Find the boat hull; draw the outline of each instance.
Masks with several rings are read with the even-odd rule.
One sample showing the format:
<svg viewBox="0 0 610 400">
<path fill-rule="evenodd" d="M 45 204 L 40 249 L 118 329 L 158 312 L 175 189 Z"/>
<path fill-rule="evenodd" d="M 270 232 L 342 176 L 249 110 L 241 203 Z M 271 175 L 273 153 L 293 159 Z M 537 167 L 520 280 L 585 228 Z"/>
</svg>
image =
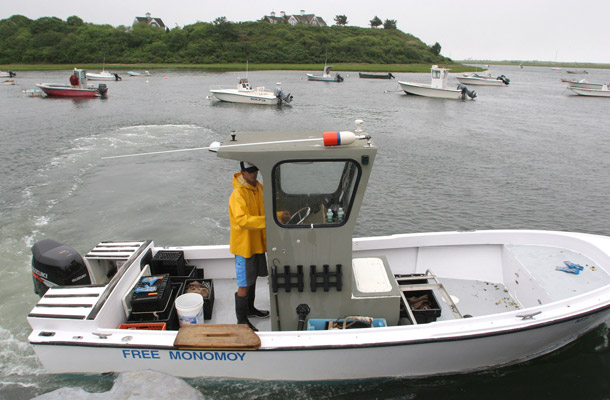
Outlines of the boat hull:
<svg viewBox="0 0 610 400">
<path fill-rule="evenodd" d="M 248 104 L 275 105 L 280 104 L 283 102 L 275 97 L 272 93 L 268 92 L 268 94 L 258 94 L 254 91 L 250 92 L 240 92 L 234 89 L 232 90 L 209 90 L 218 100 L 225 102 Z"/>
<path fill-rule="evenodd" d="M 569 86 L 568 88 L 573 92 L 578 95 L 582 96 L 597 97 L 603 97 L 610 98 L 610 90 L 595 89 Z"/>
<path fill-rule="evenodd" d="M 308 80 L 309 81 L 314 81 L 333 82 L 341 82 L 344 80 L 338 77 L 340 76 L 327 76 L 329 77 L 321 76 L 315 76 L 311 74 L 307 74 Z"/>
<path fill-rule="evenodd" d="M 87 98 L 100 97 L 101 95 L 98 89 L 92 87 L 88 88 L 74 87 L 68 85 L 52 84 L 37 84 L 36 86 L 40 88 L 47 96 L 66 97 L 78 97 Z"/>
<path fill-rule="evenodd" d="M 462 91 L 455 89 L 450 89 L 434 88 L 429 85 L 406 82 L 399 81 L 400 88 L 407 94 L 420 96 L 427 97 L 460 100 L 463 98 Z"/>
<path fill-rule="evenodd" d="M 131 371 L 149 369 L 185 378 L 207 377 L 212 378 L 250 379 L 280 381 L 329 381 L 395 377 L 410 378 L 481 371 L 519 363 L 551 352 L 566 345 L 581 335 L 603 323 L 610 313 L 606 309 L 593 314 L 547 325 L 500 334 L 493 333 L 478 335 L 471 332 L 452 337 L 426 338 L 410 340 L 407 328 L 393 328 L 387 335 L 379 334 L 377 340 L 388 342 L 375 344 L 321 346 L 308 348 L 297 343 L 310 341 L 306 334 L 299 340 L 293 340 L 294 346 L 273 346 L 274 341 L 282 342 L 283 338 L 279 335 L 260 333 L 262 342 L 270 345 L 255 351 L 225 350 L 182 350 L 152 346 L 134 347 L 44 345 L 32 343 L 35 351 L 46 369 L 54 373 L 96 373 Z M 405 338 L 397 342 L 398 337 Z"/>
<path fill-rule="evenodd" d="M 504 82 L 498 79 L 491 78 L 487 79 L 488 78 L 467 77 L 459 76 L 455 78 L 461 83 L 467 85 L 490 86 L 505 86 Z"/>
<path fill-rule="evenodd" d="M 131 76 L 135 77 L 146 76 L 150 76 L 150 73 L 148 71 L 144 72 L 128 71 L 128 75 Z"/>
<path fill-rule="evenodd" d="M 353 239 L 354 258 L 382 255 L 398 267 L 393 273 L 404 273 L 403 266 L 411 259 L 437 267 L 441 275 L 459 277 L 469 273 L 469 279 L 501 280 L 504 275 L 517 293 L 532 305 L 503 312 L 415 325 L 403 325 L 380 328 L 344 330 L 264 331 L 257 332 L 261 345 L 257 350 L 179 349 L 175 344 L 177 331 L 140 331 L 103 328 L 99 325 L 115 325 L 119 316 L 102 312 L 111 308 L 113 300 L 122 313 L 119 300 L 107 297 L 97 316 L 88 316 L 79 321 L 59 319 L 57 308 L 33 311 L 27 318 L 33 328 L 29 341 L 45 368 L 51 373 L 99 373 L 150 369 L 182 377 L 199 377 L 299 381 L 346 380 L 391 377 L 416 377 L 473 372 L 519 363 L 551 352 L 571 342 L 610 319 L 610 238 L 585 234 L 535 231 L 478 231 L 397 235 L 384 237 Z M 206 260 L 206 276 L 217 277 L 226 272 L 233 261 L 227 246 L 180 247 L 189 261 Z M 585 273 L 598 274 L 579 280 L 554 268 L 556 261 L 545 256 L 542 268 L 540 255 L 531 254 L 538 247 L 544 250 L 553 245 L 561 246 L 553 250 L 558 260 L 585 253 L 595 265 L 579 261 L 588 268 Z M 549 282 L 542 292 L 531 288 L 536 273 L 548 274 L 548 268 L 558 281 Z M 123 276 L 131 279 L 140 272 L 140 262 L 135 262 Z M 561 281 L 583 285 L 570 289 L 582 291 L 568 294 Z M 51 312 L 50 316 L 41 319 L 40 312 Z M 519 253 L 513 246 L 524 246 Z M 599 283 L 591 289 L 592 279 Z M 149 248 L 142 248 L 142 257 Z M 542 296 L 557 296 L 545 300 Z"/>
<path fill-rule="evenodd" d="M 581 82 L 567 81 L 568 85 L 568 87 L 572 88 L 573 87 L 577 88 L 594 89 L 601 90 L 603 85 L 601 84 L 592 83 L 586 82 Z"/>
<path fill-rule="evenodd" d="M 391 79 L 395 77 L 390 73 L 383 74 L 365 73 L 359 73 L 359 78 L 376 79 Z"/>
<path fill-rule="evenodd" d="M 86 73 L 87 78 L 88 80 L 101 81 L 116 81 L 120 79 L 114 74 L 106 72 L 103 72 L 98 74 L 96 73 Z"/>
</svg>

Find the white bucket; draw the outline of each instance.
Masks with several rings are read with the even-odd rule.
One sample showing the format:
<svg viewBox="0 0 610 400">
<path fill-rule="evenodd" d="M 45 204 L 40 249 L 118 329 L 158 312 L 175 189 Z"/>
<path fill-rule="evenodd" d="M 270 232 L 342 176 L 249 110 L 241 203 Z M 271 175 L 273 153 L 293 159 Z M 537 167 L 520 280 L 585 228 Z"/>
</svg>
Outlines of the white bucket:
<svg viewBox="0 0 610 400">
<path fill-rule="evenodd" d="M 175 305 L 177 312 L 180 326 L 192 324 L 200 324 L 204 323 L 203 302 L 203 297 L 197 293 L 187 293 L 176 298 Z"/>
</svg>

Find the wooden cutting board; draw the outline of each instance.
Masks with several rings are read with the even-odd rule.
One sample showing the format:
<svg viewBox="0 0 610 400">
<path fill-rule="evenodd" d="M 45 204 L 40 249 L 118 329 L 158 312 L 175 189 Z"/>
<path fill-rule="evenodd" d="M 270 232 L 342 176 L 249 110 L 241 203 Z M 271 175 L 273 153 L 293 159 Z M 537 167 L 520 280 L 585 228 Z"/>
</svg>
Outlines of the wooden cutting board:
<svg viewBox="0 0 610 400">
<path fill-rule="evenodd" d="M 256 350 L 260 347 L 261 343 L 259 336 L 246 325 L 240 324 L 195 324 L 181 326 L 173 344 L 180 349 L 199 350 L 207 349 L 224 350 L 233 350 L 237 349 L 244 350 Z"/>
</svg>

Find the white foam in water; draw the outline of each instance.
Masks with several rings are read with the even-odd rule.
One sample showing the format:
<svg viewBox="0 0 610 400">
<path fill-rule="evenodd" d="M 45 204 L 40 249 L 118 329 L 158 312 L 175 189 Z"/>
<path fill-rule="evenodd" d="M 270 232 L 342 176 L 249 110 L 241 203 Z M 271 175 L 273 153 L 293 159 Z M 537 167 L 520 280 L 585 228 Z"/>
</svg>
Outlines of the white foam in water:
<svg viewBox="0 0 610 400">
<path fill-rule="evenodd" d="M 80 388 L 63 388 L 35 397 L 34 400 L 93 400 L 97 399 L 112 400 L 121 400 L 126 399 L 135 400 L 166 399 L 195 400 L 203 400 L 204 398 L 202 394 L 181 379 L 155 371 L 148 370 L 140 371 L 124 372 L 119 374 L 111 390 L 107 392 L 99 393 L 90 393 Z"/>
<path fill-rule="evenodd" d="M 32 349 L 28 343 L 19 340 L 8 330 L 0 327 L 0 375 L 6 377 L 15 376 L 36 375 L 42 373 L 43 371 Z M 6 384 L 7 382 L 4 378 L 1 383 Z"/>
</svg>

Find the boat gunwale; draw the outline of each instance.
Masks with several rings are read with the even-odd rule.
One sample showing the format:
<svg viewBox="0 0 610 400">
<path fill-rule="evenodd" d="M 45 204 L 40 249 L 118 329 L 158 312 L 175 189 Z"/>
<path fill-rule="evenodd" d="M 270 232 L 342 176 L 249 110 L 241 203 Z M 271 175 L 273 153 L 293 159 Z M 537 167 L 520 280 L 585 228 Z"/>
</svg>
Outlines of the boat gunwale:
<svg viewBox="0 0 610 400">
<path fill-rule="evenodd" d="M 299 351 L 322 350 L 342 350 L 356 348 L 392 347 L 444 342 L 464 341 L 504 335 L 544 328 L 599 314 L 610 309 L 610 301 L 603 306 L 577 314 L 572 314 L 559 319 L 554 319 L 524 326 L 465 335 L 434 337 L 406 340 L 389 340 L 376 342 L 318 345 L 286 346 L 265 346 L 264 342 L 258 350 L 242 350 L 246 351 Z M 38 346 L 67 346 L 105 348 L 139 348 L 173 350 L 180 350 L 177 346 L 155 345 L 144 343 L 133 344 L 119 343 L 102 343 L 63 341 L 37 341 L 29 337 L 29 343 Z M 301 336 L 305 333 L 309 335 L 328 335 L 330 331 L 301 331 L 263 332 L 255 332 L 262 340 L 267 336 Z M 387 331 L 401 331 L 415 327 L 414 325 L 397 326 L 376 328 L 369 329 L 377 333 Z M 370 333 L 368 332 L 354 332 L 359 330 L 332 331 L 332 335 L 354 335 L 358 337 L 358 333 Z M 155 331 L 138 331 L 139 334 L 155 336 L 161 333 Z M 163 331 L 163 336 L 174 336 L 179 331 Z M 133 335 L 133 331 L 124 330 L 126 335 Z M 115 331 L 120 329 L 104 329 L 100 331 Z M 601 321 L 594 326 L 601 326 L 605 322 Z M 442 321 L 434 324 L 453 322 L 451 321 Z M 582 335 L 591 330 L 589 329 L 578 336 Z M 422 325 L 416 325 L 420 327 L 428 328 Z M 215 350 L 202 348 L 201 350 Z M 33 331 L 30 336 L 34 335 Z"/>
</svg>

